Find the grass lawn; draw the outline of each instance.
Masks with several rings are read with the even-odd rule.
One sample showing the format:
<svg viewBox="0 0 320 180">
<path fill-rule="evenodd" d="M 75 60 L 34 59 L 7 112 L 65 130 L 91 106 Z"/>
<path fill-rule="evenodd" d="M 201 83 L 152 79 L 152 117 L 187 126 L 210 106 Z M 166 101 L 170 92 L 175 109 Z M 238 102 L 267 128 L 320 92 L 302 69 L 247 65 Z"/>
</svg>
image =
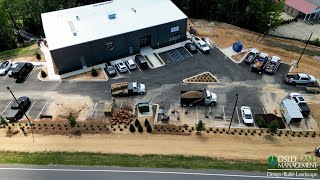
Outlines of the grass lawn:
<svg viewBox="0 0 320 180">
<path fill-rule="evenodd" d="M 35 56 L 36 51 L 37 52 L 41 52 L 40 51 L 37 45 L 37 44 L 35 44 L 25 47 L 19 48 L 8 50 L 1 52 L 0 53 L 0 62 L 4 61 L 8 59 L 23 57 L 28 56 Z"/>
<path fill-rule="evenodd" d="M 172 168 L 195 169 L 221 169 L 230 170 L 253 171 L 265 172 L 268 167 L 267 164 L 256 163 L 252 162 L 245 162 L 227 161 L 212 159 L 214 158 L 195 156 L 189 157 L 176 155 L 172 156 L 156 155 L 145 155 L 141 156 L 137 155 L 121 154 L 108 154 L 92 153 L 78 152 L 74 153 L 64 152 L 39 152 L 35 153 L 19 152 L 0 152 L 0 164 L 21 164 L 44 165 L 70 165 L 93 166 L 108 166 L 131 167 L 161 168 Z"/>
</svg>

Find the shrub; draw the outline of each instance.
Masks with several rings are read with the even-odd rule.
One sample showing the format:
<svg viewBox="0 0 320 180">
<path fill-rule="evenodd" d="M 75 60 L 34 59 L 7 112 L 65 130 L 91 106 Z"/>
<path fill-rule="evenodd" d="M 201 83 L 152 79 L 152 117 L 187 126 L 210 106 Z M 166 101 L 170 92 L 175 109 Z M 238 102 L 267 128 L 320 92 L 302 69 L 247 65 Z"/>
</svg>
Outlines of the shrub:
<svg viewBox="0 0 320 180">
<path fill-rule="evenodd" d="M 268 129 L 271 133 L 276 133 L 279 127 L 278 122 L 275 120 L 274 120 L 269 124 Z"/>
<path fill-rule="evenodd" d="M 144 123 L 144 124 L 146 127 L 150 126 L 150 124 L 147 118 Z"/>
<path fill-rule="evenodd" d="M 195 125 L 197 132 L 198 132 L 202 133 L 200 132 L 205 129 L 205 123 L 202 122 L 202 120 L 198 120 L 200 121 L 196 124 Z"/>
<path fill-rule="evenodd" d="M 0 125 L 4 125 L 8 126 L 8 122 L 1 116 L 0 117 Z"/>
<path fill-rule="evenodd" d="M 47 73 L 43 70 L 41 70 L 41 76 L 42 78 L 46 78 L 47 77 Z"/>
<path fill-rule="evenodd" d="M 37 60 L 41 60 L 41 54 L 38 52 L 36 52 L 35 55 Z"/>
<path fill-rule="evenodd" d="M 76 117 L 72 114 L 74 113 L 70 113 L 67 119 L 68 119 L 68 121 L 71 127 L 75 127 L 77 123 L 76 121 Z M 65 126 L 66 128 L 66 125 Z"/>
<path fill-rule="evenodd" d="M 141 125 L 138 119 L 136 119 L 135 124 L 136 127 L 142 126 Z"/>
<path fill-rule="evenodd" d="M 152 128 L 149 124 L 149 126 L 147 126 L 147 132 L 150 133 L 152 132 Z"/>
<path fill-rule="evenodd" d="M 97 77 L 98 75 L 98 71 L 94 68 L 92 68 L 91 73 L 93 77 Z"/>
<path fill-rule="evenodd" d="M 136 131 L 135 127 L 131 124 L 130 123 L 130 128 L 129 128 L 131 133 L 134 133 Z"/>
<path fill-rule="evenodd" d="M 257 116 L 256 121 L 257 119 L 257 124 L 259 128 L 266 128 L 267 126 L 267 125 L 263 117 L 261 116 Z"/>
<path fill-rule="evenodd" d="M 141 134 L 143 131 L 143 129 L 141 125 L 138 127 L 138 130 Z"/>
</svg>

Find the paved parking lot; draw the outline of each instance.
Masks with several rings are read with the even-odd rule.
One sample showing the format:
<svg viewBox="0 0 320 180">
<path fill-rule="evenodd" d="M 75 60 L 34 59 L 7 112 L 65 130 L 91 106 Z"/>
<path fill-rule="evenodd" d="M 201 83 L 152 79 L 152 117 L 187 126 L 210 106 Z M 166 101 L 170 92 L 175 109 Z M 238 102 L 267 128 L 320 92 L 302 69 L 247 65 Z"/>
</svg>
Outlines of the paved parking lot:
<svg viewBox="0 0 320 180">
<path fill-rule="evenodd" d="M 164 52 L 160 53 L 159 56 L 164 60 L 166 64 L 175 63 L 182 61 L 187 60 L 191 57 L 193 56 L 190 52 L 183 47 L 178 48 L 174 49 Z"/>
<path fill-rule="evenodd" d="M 34 102 L 31 98 L 31 103 L 30 107 L 26 113 L 28 117 L 34 120 L 39 120 L 40 118 L 40 114 L 45 115 L 49 115 L 45 113 L 47 112 L 47 109 L 48 101 L 44 100 L 34 100 Z M 1 116 L 6 117 L 7 114 L 10 110 L 11 105 L 14 103 L 14 100 L 0 100 L 0 108 Z"/>
</svg>

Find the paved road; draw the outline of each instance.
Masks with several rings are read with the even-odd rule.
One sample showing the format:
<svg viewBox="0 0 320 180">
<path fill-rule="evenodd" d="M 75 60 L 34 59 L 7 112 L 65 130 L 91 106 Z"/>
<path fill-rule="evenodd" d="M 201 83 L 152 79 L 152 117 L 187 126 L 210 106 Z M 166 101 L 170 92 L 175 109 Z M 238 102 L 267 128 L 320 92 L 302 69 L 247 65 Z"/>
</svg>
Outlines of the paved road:
<svg viewBox="0 0 320 180">
<path fill-rule="evenodd" d="M 212 170 L 204 171 L 185 170 L 177 169 L 154 169 L 132 168 L 119 168 L 97 167 L 83 167 L 57 166 L 50 167 L 44 166 L 0 166 L 0 179 L 21 180 L 56 180 L 60 179 L 73 180 L 86 180 L 90 179 L 95 180 L 121 180 L 125 179 L 146 180 L 164 180 L 162 179 L 171 180 L 191 180 L 195 179 L 200 180 L 244 180 L 257 179 L 261 180 L 272 179 L 298 179 L 300 178 L 281 178 L 267 177 L 265 173 L 250 173 L 235 171 Z M 301 177 L 300 179 L 307 179 Z"/>
</svg>

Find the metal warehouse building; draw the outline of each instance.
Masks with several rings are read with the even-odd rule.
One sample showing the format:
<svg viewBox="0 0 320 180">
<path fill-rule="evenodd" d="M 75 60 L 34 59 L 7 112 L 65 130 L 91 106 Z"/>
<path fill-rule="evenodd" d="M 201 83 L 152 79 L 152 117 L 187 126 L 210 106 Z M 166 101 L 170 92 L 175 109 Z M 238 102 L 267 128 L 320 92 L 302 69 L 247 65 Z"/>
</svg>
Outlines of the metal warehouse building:
<svg viewBox="0 0 320 180">
<path fill-rule="evenodd" d="M 103 63 L 131 55 L 140 53 L 140 47 L 150 46 L 153 48 L 158 48 L 186 40 L 187 16 L 169 0 L 116 0 L 106 2 L 52 12 L 42 14 L 42 22 L 48 45 L 50 51 L 55 64 L 60 74 Z"/>
</svg>

